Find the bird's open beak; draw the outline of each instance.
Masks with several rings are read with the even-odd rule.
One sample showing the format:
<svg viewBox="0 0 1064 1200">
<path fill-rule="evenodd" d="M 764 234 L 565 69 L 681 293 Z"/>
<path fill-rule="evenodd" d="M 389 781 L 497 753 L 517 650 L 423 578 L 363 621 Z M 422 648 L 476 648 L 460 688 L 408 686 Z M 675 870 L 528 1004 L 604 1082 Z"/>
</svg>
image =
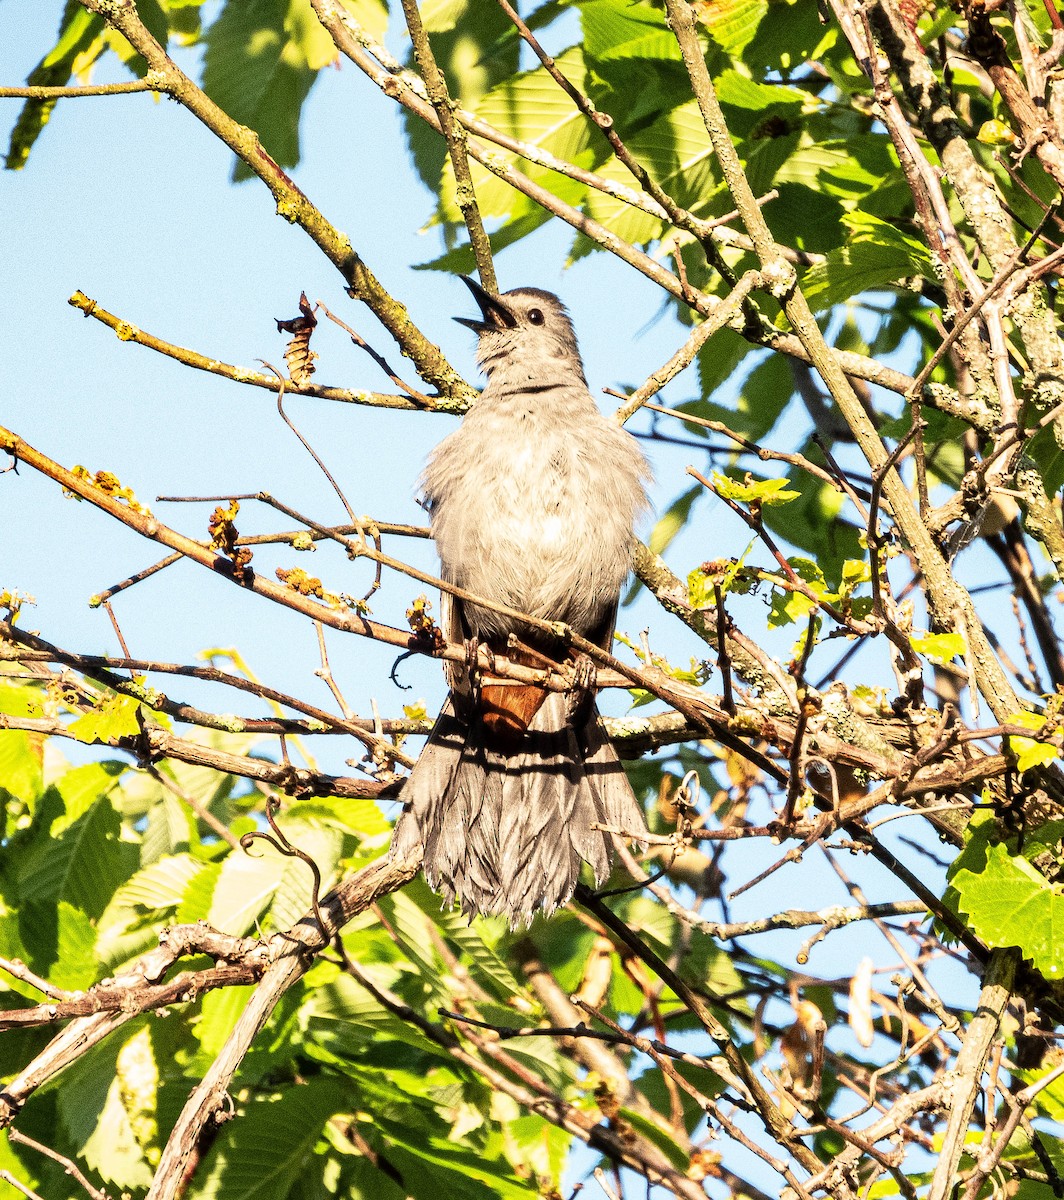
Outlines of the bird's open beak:
<svg viewBox="0 0 1064 1200">
<path fill-rule="evenodd" d="M 503 300 L 486 291 L 481 285 L 469 276 L 459 276 L 472 293 L 480 308 L 483 319 L 479 320 L 459 317 L 453 319 L 480 334 L 491 331 L 514 328 L 517 324 L 516 319 Z"/>
</svg>

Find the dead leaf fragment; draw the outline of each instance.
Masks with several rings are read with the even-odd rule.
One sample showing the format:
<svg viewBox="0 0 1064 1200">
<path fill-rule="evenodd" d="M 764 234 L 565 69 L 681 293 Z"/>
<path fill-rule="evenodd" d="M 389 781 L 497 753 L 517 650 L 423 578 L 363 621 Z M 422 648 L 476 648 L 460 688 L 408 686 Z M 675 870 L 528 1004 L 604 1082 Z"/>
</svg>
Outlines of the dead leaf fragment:
<svg viewBox="0 0 1064 1200">
<path fill-rule="evenodd" d="M 293 335 L 284 352 L 284 356 L 291 382 L 299 386 L 305 385 L 315 371 L 314 361 L 319 357 L 310 347 L 310 341 L 317 322 L 314 311 L 305 294 L 301 293 L 299 300 L 300 316 L 289 320 L 275 319 L 279 332 L 287 332 Z"/>
</svg>

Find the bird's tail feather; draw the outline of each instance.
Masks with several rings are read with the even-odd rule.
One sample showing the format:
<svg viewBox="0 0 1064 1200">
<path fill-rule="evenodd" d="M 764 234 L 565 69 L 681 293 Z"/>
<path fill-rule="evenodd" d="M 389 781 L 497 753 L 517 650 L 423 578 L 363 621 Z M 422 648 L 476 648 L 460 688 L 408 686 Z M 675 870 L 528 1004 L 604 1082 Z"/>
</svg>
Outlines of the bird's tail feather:
<svg viewBox="0 0 1064 1200">
<path fill-rule="evenodd" d="M 467 721 L 450 696 L 402 793 L 404 808 L 394 831 L 390 854 L 399 858 L 422 845 L 426 880 L 451 903 L 457 902 L 465 913 L 502 914 L 514 926 L 527 924 L 539 908 L 549 913 L 569 899 L 578 880 L 582 861 L 589 863 L 598 884 L 608 877 L 613 837 L 591 826 L 605 824 L 635 831 L 644 829 L 644 819 L 615 751 L 602 732 L 594 705 L 575 727 L 569 723 L 565 694 L 549 694 L 517 748 L 503 753 L 487 744 L 476 716 Z"/>
</svg>

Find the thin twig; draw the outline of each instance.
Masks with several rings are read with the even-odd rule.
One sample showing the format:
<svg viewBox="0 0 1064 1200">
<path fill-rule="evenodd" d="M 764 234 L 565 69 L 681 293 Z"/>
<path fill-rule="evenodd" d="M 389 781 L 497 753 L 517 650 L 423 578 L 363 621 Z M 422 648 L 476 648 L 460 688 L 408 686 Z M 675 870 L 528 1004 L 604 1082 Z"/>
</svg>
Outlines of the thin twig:
<svg viewBox="0 0 1064 1200">
<path fill-rule="evenodd" d="M 647 402 L 644 406 L 651 410 L 701 428 L 706 428 L 723 435 L 733 441 L 748 453 L 754 455 L 763 461 L 779 461 L 794 466 L 827 483 L 837 490 L 841 490 L 841 483 L 837 477 L 802 454 L 775 451 L 762 447 L 736 432 L 722 422 L 701 417 L 681 410 Z"/>
<path fill-rule="evenodd" d="M 43 1198 L 30 1187 L 18 1179 L 7 1170 L 3 1168 L 0 1172 L 0 1180 L 6 1182 L 16 1190 L 20 1192 L 30 1200 L 43 1200 Z"/>
<path fill-rule="evenodd" d="M 462 124 L 454 119 L 452 102 L 443 73 L 438 66 L 420 15 L 417 0 L 401 0 L 402 7 L 417 63 L 425 82 L 428 98 L 434 108 L 447 148 L 455 179 L 456 199 L 466 225 L 482 285 L 490 294 L 498 291 L 490 243 L 480 212 L 468 159 L 466 132 Z"/>
<path fill-rule="evenodd" d="M 653 373 L 647 379 L 614 414 L 614 420 L 622 426 L 677 374 L 688 366 L 708 339 L 731 321 L 750 292 L 764 283 L 760 272 L 747 271 L 725 298 L 714 306 L 709 316 L 694 329 L 683 346 L 663 366 Z"/>
<path fill-rule="evenodd" d="M 0 956 L 0 968 L 12 977 L 30 985 L 35 989 L 51 999 L 65 999 L 69 994 L 66 990 L 59 988 L 35 973 L 24 963 L 19 959 L 8 959 Z"/>
<path fill-rule="evenodd" d="M 80 290 L 70 297 L 68 303 L 116 332 L 124 341 L 143 346 L 192 368 L 223 377 L 235 382 L 276 392 L 276 380 L 272 375 L 237 366 L 166 341 L 107 311 Z M 417 409 L 425 406 L 416 404 L 407 397 L 333 387 L 306 382 L 297 385 L 289 380 L 287 390 L 298 394 L 341 402 L 394 409 Z M 437 397 L 431 397 L 434 406 L 443 411 L 463 411 L 468 404 L 436 404 Z"/>
<path fill-rule="evenodd" d="M 88 1194 L 94 1200 L 110 1200 L 109 1194 L 106 1190 L 94 1188 L 73 1160 L 61 1154 L 14 1128 L 8 1128 L 7 1137 L 12 1143 L 25 1145 L 58 1163 L 63 1167 L 65 1174 L 73 1178 Z"/>
<path fill-rule="evenodd" d="M 240 841 L 225 824 L 216 817 L 191 793 L 181 787 L 153 763 L 148 763 L 146 769 L 163 787 L 175 795 L 192 810 L 194 814 L 220 838 L 236 851 L 242 847 Z"/>
<path fill-rule="evenodd" d="M 969 1121 L 980 1089 L 982 1075 L 993 1041 L 998 1035 L 1002 1018 L 1011 995 L 1016 970 L 1019 963 L 1019 952 L 1011 948 L 993 950 L 987 964 L 977 1010 L 964 1035 L 962 1046 L 956 1063 L 947 1125 L 928 1195 L 930 1200 L 944 1200 L 952 1194 L 957 1182 L 957 1168 L 964 1150 Z"/>
<path fill-rule="evenodd" d="M 433 400 L 409 385 L 393 370 L 385 358 L 380 354 L 350 326 L 332 313 L 320 299 L 315 306 L 323 312 L 325 316 L 348 334 L 353 344 L 370 356 L 395 385 L 411 398 L 418 408 L 434 408 Z"/>
<path fill-rule="evenodd" d="M 165 90 L 160 79 L 153 72 L 141 79 L 117 83 L 62 86 L 47 86 L 39 85 L 0 87 L 0 98 L 39 100 L 72 99 L 86 97 L 121 95 L 146 92 L 160 92 Z"/>
</svg>

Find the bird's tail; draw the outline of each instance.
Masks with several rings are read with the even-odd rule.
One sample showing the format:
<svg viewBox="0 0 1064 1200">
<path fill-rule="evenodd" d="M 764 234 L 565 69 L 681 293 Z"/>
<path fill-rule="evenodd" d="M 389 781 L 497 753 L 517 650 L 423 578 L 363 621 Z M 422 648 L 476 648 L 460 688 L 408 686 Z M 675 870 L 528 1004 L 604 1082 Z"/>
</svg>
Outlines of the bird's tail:
<svg viewBox="0 0 1064 1200">
<path fill-rule="evenodd" d="M 477 715 L 466 719 L 451 694 L 403 791 L 404 808 L 393 833 L 390 854 L 400 858 L 423 846 L 423 868 L 428 884 L 467 914 L 502 914 L 513 927 L 528 924 L 539 908 L 548 914 L 571 898 L 583 862 L 589 863 L 599 884 L 609 875 L 613 836 L 591 826 L 600 823 L 635 832 L 645 829 L 644 817 L 614 749 L 602 731 L 594 703 L 571 725 L 564 693 L 549 694 L 517 746 L 504 752 L 492 746 Z"/>
</svg>

